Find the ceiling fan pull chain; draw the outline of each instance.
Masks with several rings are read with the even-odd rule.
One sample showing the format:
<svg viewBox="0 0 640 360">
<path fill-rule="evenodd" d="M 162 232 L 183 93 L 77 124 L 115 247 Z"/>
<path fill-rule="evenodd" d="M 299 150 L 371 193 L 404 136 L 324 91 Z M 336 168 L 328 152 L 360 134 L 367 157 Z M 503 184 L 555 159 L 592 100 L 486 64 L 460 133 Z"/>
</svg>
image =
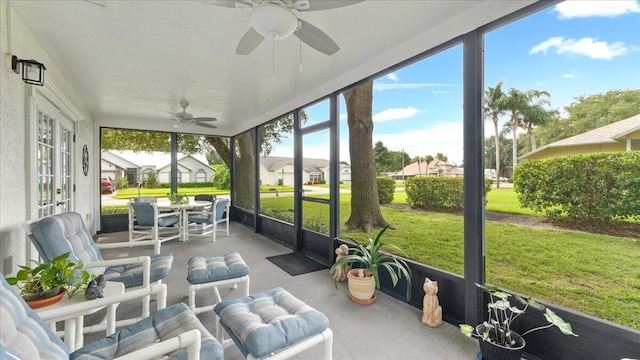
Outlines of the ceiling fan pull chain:
<svg viewBox="0 0 640 360">
<path fill-rule="evenodd" d="M 277 80 L 276 79 L 275 72 L 275 38 L 272 37 L 272 71 L 273 81 Z"/>
<path fill-rule="evenodd" d="M 302 62 L 302 42 L 300 39 L 299 44 L 299 71 L 301 72 L 303 71 Z"/>
</svg>

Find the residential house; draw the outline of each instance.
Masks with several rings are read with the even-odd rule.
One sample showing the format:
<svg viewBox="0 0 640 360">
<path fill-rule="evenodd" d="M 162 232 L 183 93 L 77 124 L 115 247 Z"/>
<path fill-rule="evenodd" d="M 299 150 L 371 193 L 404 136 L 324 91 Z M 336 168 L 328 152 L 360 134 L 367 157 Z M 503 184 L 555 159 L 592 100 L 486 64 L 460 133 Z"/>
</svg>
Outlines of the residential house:
<svg viewBox="0 0 640 360">
<path fill-rule="evenodd" d="M 294 182 L 294 159 L 290 157 L 265 156 L 267 157 L 260 157 L 260 180 L 263 185 L 286 185 L 293 186 Z M 303 183 L 319 181 L 330 183 L 330 177 L 329 160 L 323 159 L 303 158 L 303 173 L 302 177 Z M 351 166 L 342 162 L 340 165 L 340 181 L 344 183 L 351 183 Z"/>
<path fill-rule="evenodd" d="M 391 178 L 398 179 L 407 178 L 417 176 L 451 177 L 463 177 L 463 170 L 453 165 L 439 159 L 435 159 L 428 163 L 424 161 L 408 164 L 404 169 L 392 175 Z"/>
<path fill-rule="evenodd" d="M 122 177 L 127 177 L 129 186 L 134 186 L 139 183 L 142 183 L 149 178 L 150 174 L 156 174 L 157 181 L 161 183 L 169 183 L 170 175 L 171 162 L 169 153 L 161 152 L 147 152 L 119 151 L 111 150 L 102 152 L 101 163 L 101 176 L 109 176 L 116 180 Z M 209 165 L 205 157 L 201 154 L 192 154 L 190 155 L 178 153 L 177 157 L 178 167 L 178 182 L 202 182 L 211 181 L 215 173 L 214 169 Z"/>
<path fill-rule="evenodd" d="M 640 150 L 640 114 L 629 118 L 597 128 L 593 130 L 548 144 L 524 155 L 519 158 L 524 161 L 575 155 L 603 152 L 614 152 L 621 151 Z"/>
</svg>

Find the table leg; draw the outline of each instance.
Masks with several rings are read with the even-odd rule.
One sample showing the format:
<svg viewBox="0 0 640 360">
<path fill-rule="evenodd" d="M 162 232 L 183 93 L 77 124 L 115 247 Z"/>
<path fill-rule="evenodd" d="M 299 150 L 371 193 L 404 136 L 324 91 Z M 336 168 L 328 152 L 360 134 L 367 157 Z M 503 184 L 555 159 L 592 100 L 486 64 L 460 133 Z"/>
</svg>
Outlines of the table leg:
<svg viewBox="0 0 640 360">
<path fill-rule="evenodd" d="M 188 241 L 188 219 L 187 212 L 186 208 L 181 210 L 182 212 L 182 221 L 183 219 L 182 233 L 181 235 L 183 239 L 183 241 Z"/>
<path fill-rule="evenodd" d="M 84 338 L 83 334 L 84 322 L 84 316 L 79 316 L 81 317 L 76 318 L 76 328 L 75 347 L 74 351 L 82 347 L 83 345 Z"/>
<path fill-rule="evenodd" d="M 71 318 L 66 320 L 65 321 L 65 330 L 64 341 L 70 351 L 75 351 L 76 329 L 77 319 L 75 318 Z"/>
</svg>

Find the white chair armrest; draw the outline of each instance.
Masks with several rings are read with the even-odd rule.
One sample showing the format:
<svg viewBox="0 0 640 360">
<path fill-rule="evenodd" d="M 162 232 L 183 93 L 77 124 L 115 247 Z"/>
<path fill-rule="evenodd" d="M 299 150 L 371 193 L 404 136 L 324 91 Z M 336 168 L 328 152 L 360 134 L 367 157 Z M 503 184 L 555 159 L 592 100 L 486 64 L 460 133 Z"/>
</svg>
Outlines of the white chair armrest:
<svg viewBox="0 0 640 360">
<path fill-rule="evenodd" d="M 130 241 L 124 242 L 110 243 L 96 244 L 99 249 L 113 249 L 129 247 L 149 246 L 153 246 L 155 255 L 160 253 L 160 248 L 161 244 L 159 240 L 141 240 L 139 241 Z"/>
<path fill-rule="evenodd" d="M 189 360 L 200 360 L 201 335 L 200 331 L 196 329 L 192 329 L 177 336 L 125 355 L 114 359 L 115 360 L 128 360 L 149 359 L 163 355 L 182 348 L 187 348 Z"/>
<path fill-rule="evenodd" d="M 167 212 L 159 213 L 157 216 L 157 218 L 161 218 L 175 216 L 180 216 L 181 213 L 178 211 L 176 212 Z"/>
<path fill-rule="evenodd" d="M 106 266 L 123 265 L 138 263 L 142 263 L 143 277 L 143 287 L 148 287 L 150 283 L 150 266 L 151 260 L 149 256 L 141 256 L 133 258 L 123 258 L 117 259 L 107 260 L 96 262 L 92 262 L 84 263 L 83 267 L 89 268 Z"/>
<path fill-rule="evenodd" d="M 166 284 L 152 284 L 152 286 L 140 288 L 120 294 L 77 303 L 75 306 L 68 306 L 60 308 L 48 310 L 39 310 L 38 315 L 46 322 L 47 322 L 53 319 L 61 319 L 83 313 L 97 308 L 101 308 L 113 304 L 157 294 L 161 294 L 166 291 Z M 79 294 L 75 296 L 85 296 L 80 294 Z"/>
</svg>

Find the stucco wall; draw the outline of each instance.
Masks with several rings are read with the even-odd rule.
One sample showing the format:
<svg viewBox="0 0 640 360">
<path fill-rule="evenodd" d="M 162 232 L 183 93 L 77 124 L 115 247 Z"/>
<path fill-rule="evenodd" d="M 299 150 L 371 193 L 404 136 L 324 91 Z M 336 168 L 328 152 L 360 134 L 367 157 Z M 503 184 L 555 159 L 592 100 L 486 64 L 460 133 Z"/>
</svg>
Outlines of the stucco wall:
<svg viewBox="0 0 640 360">
<path fill-rule="evenodd" d="M 626 150 L 626 143 L 621 142 L 614 144 L 601 144 L 585 146 L 571 146 L 557 147 L 546 149 L 531 155 L 525 159 L 523 159 L 524 161 L 558 157 L 594 153 L 624 151 Z"/>
<path fill-rule="evenodd" d="M 6 1 L 0 1 L 0 271 L 11 274 L 17 270 L 17 266 L 25 263 L 26 236 L 20 225 L 32 216 L 33 208 L 30 203 L 31 197 L 29 184 L 36 172 L 31 166 L 29 143 L 29 107 L 33 103 L 31 99 L 32 87 L 22 82 L 21 77 L 11 71 L 10 57 L 5 56 L 10 52 L 21 58 L 35 59 L 45 64 L 47 69 L 45 76 L 68 101 L 68 105 L 76 109 L 82 120 L 77 122 L 77 140 L 74 155 L 75 167 L 74 182 L 77 188 L 74 197 L 76 210 L 88 219 L 88 225 L 93 231 L 97 196 L 95 184 L 90 178 L 97 178 L 96 165 L 100 159 L 93 152 L 93 124 L 84 106 L 54 63 L 19 17 L 11 10 Z M 85 177 L 81 171 L 82 148 L 84 144 L 88 145 L 91 158 L 89 175 Z"/>
</svg>

